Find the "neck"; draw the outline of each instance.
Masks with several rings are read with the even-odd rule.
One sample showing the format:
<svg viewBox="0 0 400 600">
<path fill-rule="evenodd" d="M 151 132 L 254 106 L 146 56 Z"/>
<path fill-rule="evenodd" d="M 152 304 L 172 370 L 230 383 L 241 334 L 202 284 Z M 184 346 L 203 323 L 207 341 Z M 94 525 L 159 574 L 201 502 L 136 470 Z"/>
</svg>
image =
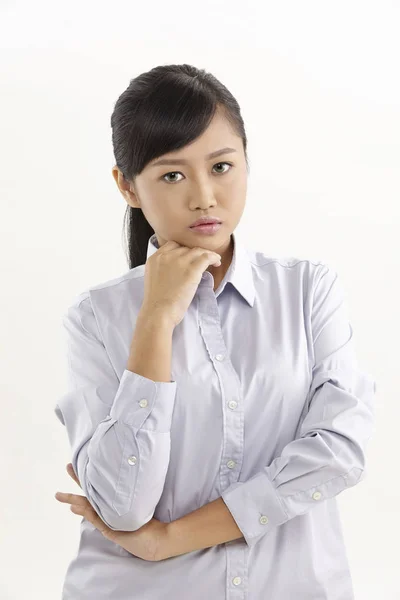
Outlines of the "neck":
<svg viewBox="0 0 400 600">
<path fill-rule="evenodd" d="M 221 265 L 217 267 L 211 264 L 206 270 L 212 274 L 214 278 L 214 292 L 217 288 L 224 277 L 232 261 L 234 248 L 234 241 L 232 235 L 228 244 L 228 248 L 224 251 L 216 250 L 221 256 Z"/>
</svg>

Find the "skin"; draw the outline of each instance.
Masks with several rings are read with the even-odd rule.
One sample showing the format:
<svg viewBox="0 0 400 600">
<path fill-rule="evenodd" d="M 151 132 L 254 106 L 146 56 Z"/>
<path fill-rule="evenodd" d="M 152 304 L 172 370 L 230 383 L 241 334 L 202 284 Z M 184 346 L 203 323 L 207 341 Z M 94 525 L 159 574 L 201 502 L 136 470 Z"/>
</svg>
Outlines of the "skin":
<svg viewBox="0 0 400 600">
<path fill-rule="evenodd" d="M 116 165 L 112 170 L 112 174 L 121 193 L 128 204 L 134 208 L 141 208 L 146 218 L 154 230 L 160 247 L 170 239 L 187 248 L 201 247 L 221 255 L 221 266 L 210 265 L 207 269 L 214 277 L 214 292 L 222 280 L 231 263 L 233 252 L 231 234 L 239 223 L 245 206 L 247 189 L 247 167 L 242 139 L 234 132 L 222 112 L 218 110 L 206 131 L 192 143 L 177 151 L 168 153 L 151 161 L 136 178 L 134 182 L 126 180 Z M 190 229 L 189 225 L 202 215 L 218 217 L 222 222 L 220 230 L 211 236 L 201 235 Z M 235 152 L 222 154 L 216 158 L 204 159 L 207 154 L 226 147 L 233 148 Z M 181 158 L 187 160 L 187 164 L 177 164 L 153 166 L 159 159 L 172 159 L 177 162 Z"/>
</svg>

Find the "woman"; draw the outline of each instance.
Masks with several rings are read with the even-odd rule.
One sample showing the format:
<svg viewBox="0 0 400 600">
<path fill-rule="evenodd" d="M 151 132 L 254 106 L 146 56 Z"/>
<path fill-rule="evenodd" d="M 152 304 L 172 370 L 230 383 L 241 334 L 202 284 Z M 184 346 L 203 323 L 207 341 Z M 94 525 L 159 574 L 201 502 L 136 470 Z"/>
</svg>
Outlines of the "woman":
<svg viewBox="0 0 400 600">
<path fill-rule="evenodd" d="M 115 165 L 112 176 L 127 203 L 129 270 L 120 277 L 92 287 L 78 296 L 63 318 L 68 335 L 69 388 L 54 410 L 67 429 L 72 456 L 69 473 L 82 488 L 84 495 L 65 493 L 56 497 L 82 516 L 79 550 L 67 569 L 62 600 L 143 599 L 203 600 L 208 599 L 351 600 L 354 596 L 336 497 L 364 478 L 367 443 L 373 433 L 375 381 L 358 368 L 343 289 L 334 268 L 310 259 L 272 257 L 245 247 L 234 231 L 240 220 L 246 201 L 248 167 L 246 134 L 238 103 L 222 83 L 206 72 L 186 64 L 158 66 L 132 80 L 115 105 L 111 120 Z M 193 228 L 197 219 L 213 217 L 217 224 Z"/>
</svg>

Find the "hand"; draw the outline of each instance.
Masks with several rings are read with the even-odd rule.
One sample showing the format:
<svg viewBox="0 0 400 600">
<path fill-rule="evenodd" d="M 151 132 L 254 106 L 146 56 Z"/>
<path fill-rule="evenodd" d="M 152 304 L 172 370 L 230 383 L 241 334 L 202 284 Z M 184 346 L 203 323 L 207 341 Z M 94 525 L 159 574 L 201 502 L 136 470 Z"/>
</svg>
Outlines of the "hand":
<svg viewBox="0 0 400 600">
<path fill-rule="evenodd" d="M 203 272 L 211 265 L 221 266 L 221 258 L 219 254 L 201 247 L 190 248 L 180 244 L 170 239 L 164 244 L 151 256 L 147 260 L 145 264 L 144 291 L 144 298 L 142 304 L 142 313 L 153 315 L 159 312 L 170 321 L 173 327 L 177 326 L 182 320 L 193 298 L 201 280 Z"/>
<path fill-rule="evenodd" d="M 73 512 L 82 516 L 93 524 L 102 534 L 106 538 L 120 546 L 132 554 L 144 560 L 155 562 L 167 557 L 166 551 L 167 533 L 167 524 L 153 518 L 138 530 L 131 532 L 119 531 L 115 531 L 111 529 L 106 525 L 93 508 L 85 496 L 68 493 L 57 492 L 55 496 L 58 501 L 65 503 L 71 504 L 70 510 Z M 79 480 L 74 471 L 72 464 L 70 462 L 67 466 L 67 472 L 76 483 L 81 487 Z"/>
</svg>

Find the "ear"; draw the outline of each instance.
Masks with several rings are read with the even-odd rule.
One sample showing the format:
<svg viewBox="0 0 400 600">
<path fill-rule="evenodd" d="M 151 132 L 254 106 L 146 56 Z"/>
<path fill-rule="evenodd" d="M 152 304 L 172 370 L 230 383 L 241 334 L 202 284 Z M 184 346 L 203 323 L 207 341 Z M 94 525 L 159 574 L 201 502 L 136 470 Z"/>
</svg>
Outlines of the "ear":
<svg viewBox="0 0 400 600">
<path fill-rule="evenodd" d="M 118 167 L 114 166 L 112 170 L 112 174 L 116 182 L 118 188 L 120 192 L 128 204 L 134 208 L 141 208 L 139 200 L 135 192 L 133 183 L 128 181 Z"/>
</svg>

